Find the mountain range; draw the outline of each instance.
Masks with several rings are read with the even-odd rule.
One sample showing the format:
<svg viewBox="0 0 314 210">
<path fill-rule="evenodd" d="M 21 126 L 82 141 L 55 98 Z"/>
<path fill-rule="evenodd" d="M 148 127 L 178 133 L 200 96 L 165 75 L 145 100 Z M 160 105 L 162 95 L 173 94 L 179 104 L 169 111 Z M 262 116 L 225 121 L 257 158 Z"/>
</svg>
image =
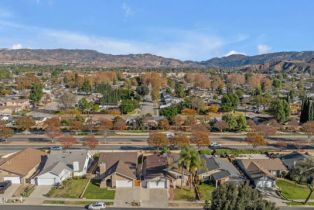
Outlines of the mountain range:
<svg viewBox="0 0 314 210">
<path fill-rule="evenodd" d="M 50 49 L 19 49 L 15 50 L 7 49 L 0 49 L 0 64 L 7 64 L 22 65 L 26 64 L 39 65 L 70 65 L 80 67 L 91 66 L 89 67 L 112 68 L 167 68 L 178 69 L 182 68 L 205 69 L 209 68 L 226 69 L 255 70 L 253 71 L 267 71 L 271 70 L 276 71 L 286 71 L 290 70 L 305 71 L 314 70 L 314 51 L 294 52 L 281 52 L 250 56 L 236 54 L 225 57 L 215 58 L 200 62 L 196 61 L 185 61 L 148 54 L 111 55 L 102 53 L 92 50 L 86 50 Z"/>
</svg>

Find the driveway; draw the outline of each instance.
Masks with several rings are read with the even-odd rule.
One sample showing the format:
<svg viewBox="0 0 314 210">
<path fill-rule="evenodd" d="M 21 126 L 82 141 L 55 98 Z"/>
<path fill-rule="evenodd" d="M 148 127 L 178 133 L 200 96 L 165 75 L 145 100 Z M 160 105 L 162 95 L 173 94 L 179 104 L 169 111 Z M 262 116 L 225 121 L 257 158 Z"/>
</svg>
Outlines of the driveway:
<svg viewBox="0 0 314 210">
<path fill-rule="evenodd" d="M 155 189 L 133 188 L 118 188 L 117 187 L 115 196 L 114 205 L 118 207 L 130 207 L 132 202 L 137 202 L 141 203 L 141 207 L 155 207 L 157 206 L 161 208 L 164 207 L 168 207 L 168 196 L 167 189 Z"/>
<path fill-rule="evenodd" d="M 34 190 L 29 197 L 30 198 L 46 198 L 46 196 L 45 196 L 50 190 L 52 186 L 35 186 L 35 189 Z"/>
<path fill-rule="evenodd" d="M 3 193 L 5 194 L 0 194 L 0 198 L 4 198 L 8 199 L 12 197 L 13 195 L 17 190 L 20 186 L 19 184 L 13 184 Z"/>
</svg>

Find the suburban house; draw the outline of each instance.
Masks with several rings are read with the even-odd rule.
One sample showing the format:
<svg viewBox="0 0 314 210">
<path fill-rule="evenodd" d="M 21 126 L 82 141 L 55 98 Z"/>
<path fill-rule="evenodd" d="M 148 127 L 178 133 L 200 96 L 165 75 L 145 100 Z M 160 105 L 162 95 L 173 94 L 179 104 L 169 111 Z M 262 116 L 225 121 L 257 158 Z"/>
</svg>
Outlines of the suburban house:
<svg viewBox="0 0 314 210">
<path fill-rule="evenodd" d="M 216 187 L 221 184 L 228 182 L 238 183 L 243 182 L 246 180 L 244 178 L 236 168 L 228 159 L 216 157 L 204 154 L 202 155 L 201 156 L 202 162 L 202 166 L 197 172 L 198 177 L 199 176 L 200 180 L 207 181 L 212 181 L 215 183 Z"/>
<path fill-rule="evenodd" d="M 173 187 L 179 186 L 177 187 L 185 186 L 189 186 L 190 180 L 190 173 L 185 169 L 180 167 L 179 164 L 180 155 L 178 154 L 171 153 L 171 155 L 168 155 L 168 166 L 166 170 L 167 170 L 168 174 L 172 177 L 172 181 Z"/>
<path fill-rule="evenodd" d="M 30 107 L 30 103 L 28 99 L 22 99 L 9 97 L 5 97 L 0 99 L 0 113 L 3 114 L 12 114 L 12 113 L 21 111 L 25 109 L 29 109 Z"/>
<path fill-rule="evenodd" d="M 47 156 L 47 160 L 45 163 L 43 168 L 37 176 L 32 180 L 33 184 L 40 185 L 57 185 L 61 183 L 65 180 L 77 176 L 84 176 L 87 172 L 87 170 L 91 163 L 92 157 L 87 150 L 67 150 L 63 151 L 53 151 Z"/>
<path fill-rule="evenodd" d="M 9 157 L 6 158 L 1 160 L 0 165 L 0 181 L 6 181 L 8 180 L 12 182 L 12 184 L 21 184 L 28 183 L 32 175 L 40 168 L 42 162 L 43 163 L 44 162 L 47 154 L 39 150 L 30 148 L 28 148 L 9 156 Z"/>
<path fill-rule="evenodd" d="M 309 155 L 298 152 L 295 151 L 295 152 L 290 153 L 282 156 L 281 159 L 285 166 L 290 170 L 294 168 L 296 163 L 299 161 L 301 161 L 305 159 L 310 157 Z"/>
<path fill-rule="evenodd" d="M 103 188 L 109 187 L 112 188 L 125 188 L 140 187 L 141 183 L 137 178 L 137 169 L 138 163 L 137 165 L 138 156 L 137 152 L 112 152 L 108 153 L 101 153 L 99 159 L 98 165 L 99 169 L 99 176 L 95 178 L 101 180 L 100 187 Z"/>
<path fill-rule="evenodd" d="M 238 159 L 236 162 L 239 167 L 243 172 L 250 180 L 253 185 L 258 188 L 272 188 L 276 186 L 276 177 L 280 176 L 285 172 L 287 172 L 287 168 L 285 167 L 280 159 L 276 158 L 274 159 Z"/>
<path fill-rule="evenodd" d="M 168 165 L 168 160 L 166 155 L 156 154 L 151 155 L 145 156 L 143 163 L 142 172 L 142 176 L 143 180 L 142 183 L 142 187 L 151 188 L 167 188 L 169 187 L 171 182 L 171 178 L 166 170 Z"/>
</svg>

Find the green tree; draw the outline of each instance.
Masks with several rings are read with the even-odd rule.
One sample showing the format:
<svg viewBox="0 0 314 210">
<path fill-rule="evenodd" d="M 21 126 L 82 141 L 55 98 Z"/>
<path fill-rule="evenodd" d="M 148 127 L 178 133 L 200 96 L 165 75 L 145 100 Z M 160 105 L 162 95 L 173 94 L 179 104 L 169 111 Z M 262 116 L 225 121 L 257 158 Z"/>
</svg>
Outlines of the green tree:
<svg viewBox="0 0 314 210">
<path fill-rule="evenodd" d="M 178 163 L 181 168 L 182 176 L 183 178 L 184 176 L 183 171 L 185 170 L 189 172 L 190 178 L 190 186 L 191 188 L 193 184 L 194 187 L 196 187 L 195 182 L 197 170 L 201 167 L 201 159 L 199 154 L 197 150 L 193 147 L 186 147 L 181 150 L 180 155 L 179 161 Z M 199 200 L 199 195 L 196 195 L 196 199 Z M 183 183 L 183 179 L 182 178 L 181 184 Z"/>
<path fill-rule="evenodd" d="M 272 102 L 270 110 L 272 114 L 275 118 L 278 121 L 276 122 L 282 123 L 287 121 L 290 115 L 290 107 L 288 102 L 284 99 L 276 99 Z"/>
<path fill-rule="evenodd" d="M 247 123 L 246 119 L 244 115 L 226 114 L 222 116 L 222 120 L 226 122 L 228 124 L 229 130 L 236 131 L 242 131 L 246 129 L 247 127 Z"/>
<path fill-rule="evenodd" d="M 300 119 L 300 123 L 304 123 L 308 121 L 313 121 L 314 119 L 314 101 L 309 99 L 310 98 L 305 97 L 302 102 L 301 112 Z"/>
<path fill-rule="evenodd" d="M 134 100 L 126 99 L 128 100 L 122 100 L 120 107 L 121 112 L 124 114 L 126 114 L 133 111 L 135 109 L 139 107 L 139 105 L 138 101 Z"/>
<path fill-rule="evenodd" d="M 83 82 L 83 83 L 80 89 L 81 91 L 87 93 L 91 92 L 92 88 L 90 83 L 88 79 L 87 81 L 86 78 Z"/>
<path fill-rule="evenodd" d="M 263 199 L 263 197 L 259 191 L 255 189 L 253 189 L 249 186 L 247 184 L 243 184 L 238 186 L 232 183 L 233 184 L 225 184 L 220 186 L 213 191 L 212 196 L 211 210 L 280 210 L 275 205 L 275 203 L 270 202 Z"/>
<path fill-rule="evenodd" d="M 176 116 L 179 112 L 178 107 L 173 105 L 174 106 L 171 106 L 164 108 L 160 110 L 160 115 L 165 116 L 171 124 L 172 123 L 174 122 L 174 116 Z"/>
<path fill-rule="evenodd" d="M 93 103 L 86 100 L 86 98 L 83 98 L 79 100 L 78 105 L 78 106 L 82 113 L 83 112 L 88 112 L 92 111 L 93 107 Z"/>
<path fill-rule="evenodd" d="M 307 184 L 310 191 L 304 203 L 305 204 L 309 201 L 312 196 L 314 192 L 314 158 L 312 157 L 304 160 L 298 161 L 297 162 L 295 166 L 292 170 L 290 174 L 291 178 L 295 181 L 302 184 Z"/>
<path fill-rule="evenodd" d="M 185 97 L 185 94 L 184 87 L 181 83 L 177 82 L 175 84 L 175 93 L 177 97 L 181 98 Z"/>
<path fill-rule="evenodd" d="M 37 104 L 38 104 L 41 99 L 43 95 L 43 89 L 41 84 L 35 83 L 31 86 L 31 88 L 29 98 L 32 103 L 36 105 Z"/>
<path fill-rule="evenodd" d="M 221 107 L 224 112 L 227 112 L 234 111 L 237 107 L 239 103 L 239 98 L 237 94 L 229 93 L 224 95 L 223 96 L 221 100 Z"/>
</svg>

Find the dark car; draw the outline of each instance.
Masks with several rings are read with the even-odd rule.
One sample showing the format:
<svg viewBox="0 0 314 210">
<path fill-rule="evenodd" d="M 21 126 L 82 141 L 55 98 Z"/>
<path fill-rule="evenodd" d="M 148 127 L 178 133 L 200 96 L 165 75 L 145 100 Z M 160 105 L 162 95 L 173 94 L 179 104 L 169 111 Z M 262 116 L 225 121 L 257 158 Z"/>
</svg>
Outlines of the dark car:
<svg viewBox="0 0 314 210">
<path fill-rule="evenodd" d="M 3 181 L 5 182 L 0 182 L 0 194 L 3 194 L 12 184 L 12 182 L 10 181 Z"/>
</svg>

